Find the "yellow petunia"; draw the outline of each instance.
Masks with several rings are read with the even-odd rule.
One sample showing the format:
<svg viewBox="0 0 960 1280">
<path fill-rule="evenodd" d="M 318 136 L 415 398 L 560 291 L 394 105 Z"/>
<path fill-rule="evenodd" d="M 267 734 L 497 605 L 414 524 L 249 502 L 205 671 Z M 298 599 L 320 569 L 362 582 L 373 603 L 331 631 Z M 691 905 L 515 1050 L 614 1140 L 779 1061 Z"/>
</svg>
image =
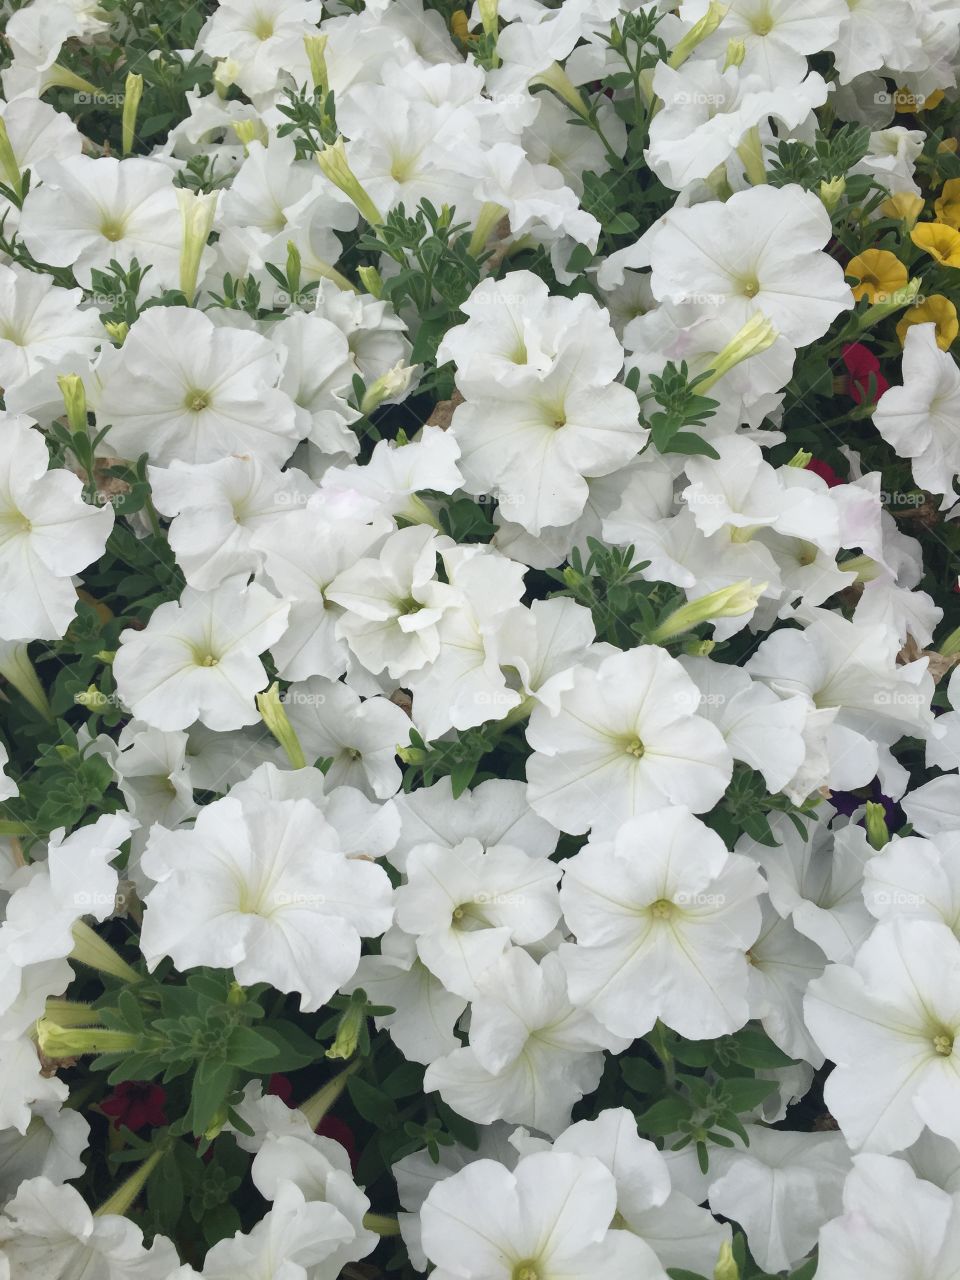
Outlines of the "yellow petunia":
<svg viewBox="0 0 960 1280">
<path fill-rule="evenodd" d="M 869 249 L 851 259 L 845 270 L 846 277 L 860 282 L 852 286 L 852 292 L 857 301 L 867 298 L 871 304 L 885 301 L 889 295 L 906 285 L 908 281 L 907 269 L 894 254 L 885 250 Z"/>
<path fill-rule="evenodd" d="M 936 220 L 955 229 L 960 229 L 960 178 L 954 178 L 945 182 L 940 195 L 934 205 Z"/>
<path fill-rule="evenodd" d="M 942 265 L 950 267 L 960 267 L 960 231 L 940 222 L 925 222 L 915 226 L 911 233 L 911 238 L 914 244 L 932 257 Z"/>
<path fill-rule="evenodd" d="M 937 344 L 941 350 L 947 350 L 956 338 L 960 327 L 957 310 L 953 302 L 943 295 L 937 294 L 927 298 L 921 303 L 906 310 L 895 329 L 902 346 L 908 330 L 913 325 L 933 322 L 936 326 L 935 336 Z"/>
</svg>

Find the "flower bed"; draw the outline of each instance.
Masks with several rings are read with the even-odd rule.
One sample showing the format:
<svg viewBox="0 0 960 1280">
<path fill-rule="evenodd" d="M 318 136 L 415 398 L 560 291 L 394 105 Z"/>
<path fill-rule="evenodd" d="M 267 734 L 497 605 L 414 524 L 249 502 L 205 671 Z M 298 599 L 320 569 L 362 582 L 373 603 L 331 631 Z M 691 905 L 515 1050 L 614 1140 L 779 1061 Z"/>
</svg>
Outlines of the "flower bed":
<svg viewBox="0 0 960 1280">
<path fill-rule="evenodd" d="M 949 0 L 687 0 L 636 5 L 614 0 L 206 0 L 27 0 L 6 14 L 0 110 L 0 1193 L 0 1280 L 373 1280 L 430 1273 L 438 1280 L 951 1280 L 960 1248 L 960 372 L 956 360 L 960 282 L 960 4 Z"/>
</svg>

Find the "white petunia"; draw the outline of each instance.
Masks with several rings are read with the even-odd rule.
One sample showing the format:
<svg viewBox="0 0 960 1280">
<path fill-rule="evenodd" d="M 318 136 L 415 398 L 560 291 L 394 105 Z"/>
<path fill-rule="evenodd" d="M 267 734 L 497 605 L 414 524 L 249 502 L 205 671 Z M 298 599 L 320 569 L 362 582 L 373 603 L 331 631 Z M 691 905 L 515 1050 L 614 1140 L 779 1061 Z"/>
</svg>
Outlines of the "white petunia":
<svg viewBox="0 0 960 1280">
<path fill-rule="evenodd" d="M 63 636 L 75 614 L 78 596 L 71 578 L 102 556 L 115 519 L 111 506 L 94 507 L 83 501 L 83 484 L 76 475 L 64 469 L 48 470 L 49 458 L 44 438 L 26 418 L 0 414 L 0 640 L 56 640 Z"/>
<path fill-rule="evenodd" d="M 534 751 L 527 764 L 530 805 L 541 815 L 570 833 L 612 831 L 627 819 L 671 803 L 702 813 L 713 806 L 722 794 L 731 776 L 732 756 L 719 730 L 698 714 L 701 693 L 677 661 L 657 646 L 641 646 L 606 658 L 594 669 L 576 668 L 570 688 L 560 693 L 558 713 L 551 715 L 547 707 L 534 707 L 527 730 L 527 739 Z"/>
<path fill-rule="evenodd" d="M 825 1084 L 824 1099 L 852 1149 L 888 1153 L 912 1144 L 927 1124 L 933 1131 L 960 1143 L 960 1074 L 960 942 L 944 924 L 916 920 L 895 920 L 878 924 L 850 965 L 834 965 L 810 984 L 805 1004 L 806 1023 L 824 1054 L 837 1065 Z"/>
<path fill-rule="evenodd" d="M 761 918 L 757 897 L 765 885 L 749 859 L 728 853 L 721 839 L 686 810 L 660 809 L 622 823 L 612 842 L 591 842 L 565 863 L 560 903 L 577 945 L 565 944 L 559 949 L 574 1004 L 586 1008 L 613 1033 L 631 1038 L 645 1035 L 659 1019 L 686 1038 L 707 1039 L 735 1032 L 748 1021 L 749 948 L 760 932 Z"/>
<path fill-rule="evenodd" d="M 214 730 L 229 730 L 256 723 L 260 718 L 254 696 L 269 682 L 260 657 L 284 632 L 289 607 L 255 583 L 245 588 L 227 583 L 213 591 L 202 593 L 188 587 L 179 601 L 168 601 L 155 609 L 145 629 L 122 631 L 113 669 L 119 695 L 137 717 L 153 728 L 168 730 L 186 729 L 197 720 Z"/>
<path fill-rule="evenodd" d="M 665 1273 L 650 1250 L 628 1232 L 611 1228 L 617 1205 L 617 1189 L 613 1175 L 596 1158 L 554 1151 L 533 1153 L 520 1161 L 513 1173 L 491 1160 L 476 1161 L 432 1188 L 421 1210 L 423 1250 L 435 1267 L 433 1274 L 437 1280 L 590 1280 L 601 1274 L 609 1280 L 663 1280 Z"/>
<path fill-rule="evenodd" d="M 181 970 L 203 965 L 232 968 L 241 983 L 268 982 L 281 991 L 299 992 L 302 1010 L 317 1010 L 353 975 L 360 957 L 360 936 L 377 936 L 391 924 L 392 892 L 386 873 L 370 861 L 348 858 L 340 849 L 336 833 L 313 804 L 305 800 L 266 801 L 225 798 L 202 808 L 193 831 L 166 833 L 150 842 L 142 858 L 143 871 L 157 884 L 146 896 L 141 946 L 151 970 L 167 954 Z"/>
<path fill-rule="evenodd" d="M 296 407 L 285 393 L 277 389 L 282 370 L 277 348 L 257 333 L 215 325 L 207 315 L 193 308 L 159 307 L 144 312 L 135 322 L 121 348 L 108 347 L 100 357 L 95 407 L 99 427 L 107 430 L 103 448 L 134 461 L 146 452 L 155 466 L 166 466 L 176 460 L 192 463 L 214 462 L 241 451 L 279 467 L 291 454 L 297 441 Z"/>
</svg>

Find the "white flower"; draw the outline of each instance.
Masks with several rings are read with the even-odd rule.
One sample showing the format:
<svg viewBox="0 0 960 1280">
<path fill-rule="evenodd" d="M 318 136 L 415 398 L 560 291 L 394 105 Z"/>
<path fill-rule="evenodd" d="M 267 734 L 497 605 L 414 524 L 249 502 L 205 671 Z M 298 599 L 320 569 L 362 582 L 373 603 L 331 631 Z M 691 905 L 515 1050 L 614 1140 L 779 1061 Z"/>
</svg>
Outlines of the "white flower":
<svg viewBox="0 0 960 1280">
<path fill-rule="evenodd" d="M 812 710 L 838 709 L 826 733 L 829 756 L 828 784 L 837 791 L 867 785 L 879 771 L 891 795 L 906 784 L 906 774 L 890 755 L 888 749 L 904 735 L 923 736 L 932 724 L 930 705 L 933 684 L 924 659 L 898 666 L 900 644 L 895 630 L 882 624 L 856 624 L 835 613 L 817 609 L 808 611 L 809 624 L 804 630 L 780 629 L 766 639 L 745 667 L 782 697 L 805 695 Z"/>
<path fill-rule="evenodd" d="M 422 844 L 440 844 L 451 850 L 465 839 L 472 838 L 487 846 L 502 844 L 520 848 L 533 858 L 547 857 L 555 851 L 558 837 L 557 829 L 533 812 L 527 802 L 527 788 L 523 783 L 505 779 L 491 778 L 454 798 L 451 781 L 448 775 L 432 785 L 398 796 L 395 802 L 402 820 L 400 837 L 389 859 L 402 872 L 412 847 Z"/>
<path fill-rule="evenodd" d="M 662 1280 L 665 1274 L 649 1249 L 628 1232 L 610 1229 L 618 1201 L 614 1176 L 595 1158 L 554 1151 L 530 1154 L 521 1160 L 513 1173 L 491 1160 L 476 1161 L 432 1188 L 421 1211 L 423 1248 L 439 1280 L 592 1280 L 601 1274 L 608 1280 Z"/>
<path fill-rule="evenodd" d="M 32 256 L 41 262 L 71 268 L 80 284 L 90 289 L 93 269 L 105 270 L 113 259 L 126 269 L 135 257 L 142 267 L 151 266 L 142 285 L 147 297 L 165 288 L 178 288 L 182 225 L 171 168 L 155 160 L 139 157 L 123 159 L 78 155 L 44 162 L 39 168 L 43 181 L 29 190 L 21 212 L 20 232 Z"/>
<path fill-rule="evenodd" d="M 605 658 L 595 669 L 581 667 L 575 670 L 571 687 L 560 694 L 558 714 L 553 715 L 542 705 L 532 711 L 526 737 L 534 751 L 527 764 L 530 804 L 537 812 L 567 832 L 612 831 L 628 818 L 662 807 L 666 803 L 679 804 L 699 813 L 711 808 L 721 796 L 731 776 L 732 757 L 719 731 L 697 713 L 701 693 L 676 660 L 657 646 L 643 646 Z"/>
<path fill-rule="evenodd" d="M 81 1177 L 86 1170 L 81 1155 L 88 1145 L 90 1126 L 77 1111 L 48 1102 L 39 1102 L 32 1107 L 32 1116 L 24 1134 L 20 1135 L 14 1127 L 0 1130 L 0 1203 L 5 1204 L 16 1194 L 20 1185 L 31 1178 L 43 1176 L 55 1185 Z"/>
<path fill-rule="evenodd" d="M 7 391 L 47 366 L 62 372 L 72 371 L 71 367 L 84 368 L 105 334 L 96 309 L 80 307 L 81 291 L 54 287 L 45 276 L 15 266 L 0 266 L 0 383 Z"/>
<path fill-rule="evenodd" d="M 354 972 L 360 957 L 360 937 L 380 934 L 390 925 L 392 892 L 386 873 L 369 861 L 346 858 L 333 831 L 318 809 L 306 800 L 271 801 L 225 798 L 202 808 L 193 831 L 167 833 L 149 843 L 141 864 L 156 885 L 146 897 L 141 946 L 151 970 L 167 954 L 181 970 L 203 965 L 232 968 L 241 983 L 268 982 L 279 990 L 300 992 L 302 1010 L 319 1009 Z"/>
<path fill-rule="evenodd" d="M 143 631 L 122 631 L 113 669 L 119 695 L 135 715 L 153 728 L 165 730 L 185 729 L 198 720 L 214 730 L 229 730 L 256 723 L 261 717 L 253 699 L 269 682 L 260 656 L 284 631 L 289 607 L 255 584 L 244 588 L 228 583 L 204 594 L 187 587 L 179 602 L 169 601 L 157 607 Z"/>
<path fill-rule="evenodd" d="M 651 287 L 656 298 L 676 303 L 692 301 L 713 312 L 721 311 L 739 326 L 759 312 L 771 320 L 777 332 L 795 346 L 807 345 L 823 335 L 837 315 L 854 305 L 840 265 L 822 251 L 832 236 L 830 218 L 819 198 L 795 185 L 778 188 L 762 184 L 736 194 L 724 203 L 714 201 L 669 211 L 642 240 L 645 256 L 652 265 Z M 629 260 L 627 266 L 644 265 Z"/>
<path fill-rule="evenodd" d="M 49 459 L 43 435 L 33 429 L 27 418 L 0 414 L 0 640 L 58 639 L 64 635 L 76 611 L 77 595 L 71 578 L 102 555 L 115 520 L 110 506 L 96 508 L 83 502 L 83 485 L 79 478 L 65 469 L 48 470 Z"/>
<path fill-rule="evenodd" d="M 282 472 L 276 467 L 262 464 L 256 456 L 236 454 L 203 464 L 173 460 L 167 469 L 148 467 L 152 499 L 158 512 L 173 519 L 166 536 L 189 585 L 207 591 L 235 575 L 245 579 L 259 568 L 263 558 L 254 542 L 255 535 L 283 522 L 285 516 L 306 502 L 315 487 L 303 473 L 293 469 Z"/>
<path fill-rule="evenodd" d="M 564 972 L 555 954 L 547 954 L 539 964 L 521 947 L 513 947 L 488 971 L 479 997 L 472 1004 L 469 1047 L 459 1048 L 430 1064 L 424 1078 L 425 1091 L 437 1090 L 445 1102 L 467 1118 L 486 1125 L 497 1118 L 529 1126 L 549 1134 L 558 1134 L 569 1122 L 571 1108 L 582 1097 L 596 1088 L 603 1070 L 603 1048 L 621 1052 L 630 1041 L 607 1033 L 587 1010 L 575 1009 L 569 1000 Z"/>
<path fill-rule="evenodd" d="M 940 832 L 928 840 L 913 836 L 895 839 L 867 861 L 864 872 L 863 895 L 867 907 L 877 919 L 915 918 L 944 923 L 956 933 L 960 932 L 960 831 Z"/>
<path fill-rule="evenodd" d="M 800 768 L 806 753 L 803 735 L 807 717 L 806 705 L 802 697 L 782 700 L 740 668 L 707 658 L 682 656 L 679 661 L 701 692 L 699 713 L 719 729 L 734 758 L 744 762 L 762 774 L 768 790 L 773 793 L 781 790 Z"/>
<path fill-rule="evenodd" d="M 759 934 L 747 953 L 750 964 L 749 987 L 750 1015 L 759 1020 L 769 1038 L 791 1058 L 808 1062 L 818 1068 L 823 1064 L 823 1056 L 808 1031 L 803 1016 L 803 1001 L 809 982 L 823 973 L 827 959 L 820 947 L 803 935 L 789 918 L 782 918 L 766 898 L 762 900 L 763 923 Z"/>
<path fill-rule="evenodd" d="M 771 88 L 789 84 L 807 70 L 807 55 L 818 53 L 837 39 L 841 26 L 849 11 L 843 0 L 804 0 L 803 5 L 790 0 L 732 0 L 718 30 L 704 41 L 697 52 L 706 59 L 723 54 L 728 39 L 743 40 L 745 49 L 742 72 L 760 75 Z M 684 0 L 679 15 L 686 21 L 696 21 L 703 17 L 708 7 L 708 0 Z"/>
<path fill-rule="evenodd" d="M 770 901 L 781 917 L 790 919 L 799 932 L 817 944 L 831 961 L 848 961 L 868 935 L 873 925 L 862 894 L 865 870 L 873 853 L 863 828 L 852 825 L 834 830 L 830 829 L 828 814 L 824 822 L 812 821 L 804 838 L 790 819 L 777 817 L 770 825 L 777 843 L 765 846 L 745 835 L 737 844 L 737 851 L 756 859 L 767 878 Z"/>
<path fill-rule="evenodd" d="M 336 629 L 365 668 L 374 675 L 386 671 L 392 679 L 400 679 L 434 661 L 441 651 L 438 626 L 445 611 L 462 604 L 462 596 L 455 589 L 437 578 L 438 551 L 453 544 L 446 538 L 440 539 L 430 527 L 410 526 L 392 534 L 378 547 L 376 557 L 356 559 L 327 586 L 325 595 L 344 610 Z"/>
<path fill-rule="evenodd" d="M 351 664 L 349 647 L 337 630 L 344 611 L 328 597 L 327 590 L 337 575 L 378 544 L 391 527 L 378 517 L 371 523 L 334 510 L 323 492 L 317 492 L 302 505 L 260 525 L 250 538 L 250 550 L 263 562 L 259 576 L 290 605 L 288 629 L 274 645 L 273 654 L 279 673 L 287 680 L 302 681 L 316 675 L 339 679 Z"/>
<path fill-rule="evenodd" d="M 900 456 L 911 460 L 914 479 L 921 488 L 943 496 L 942 508 L 956 501 L 955 478 L 960 472 L 960 445 L 957 440 L 956 423 L 960 408 L 960 369 L 949 352 L 941 351 L 936 343 L 934 324 L 911 325 L 906 334 L 903 353 L 903 385 L 889 388 L 882 396 L 873 415 L 873 422 L 882 436 Z"/>
<path fill-rule="evenodd" d="M 293 1182 L 285 1181 L 277 1187 L 271 1209 L 248 1233 L 237 1232 L 234 1236 L 219 1241 L 207 1252 L 201 1273 L 185 1267 L 167 1280 L 240 1280 L 257 1280 L 269 1276 L 284 1280 L 333 1280 L 339 1269 L 336 1264 L 342 1250 L 347 1251 L 356 1234 L 350 1222 L 334 1205 L 320 1200 L 310 1201 Z"/>
<path fill-rule="evenodd" d="M 447 990 L 468 999 L 476 999 L 483 976 L 511 944 L 526 946 L 538 942 L 554 928 L 561 913 L 556 887 L 562 870 L 551 859 L 531 857 L 521 849 L 505 845 L 482 846 L 478 840 L 468 839 L 451 850 L 437 844 L 416 845 L 406 858 L 406 883 L 396 891 L 396 920 L 401 929 L 416 937 L 419 957 Z"/>
<path fill-rule="evenodd" d="M 171 1241 L 158 1235 L 147 1250 L 141 1229 L 124 1217 L 114 1214 L 94 1216 L 75 1188 L 55 1185 L 46 1177 L 36 1177 L 23 1183 L 0 1217 L 0 1248 L 11 1269 L 10 1275 L 22 1280 L 70 1280 L 82 1276 L 102 1276 L 107 1280 L 169 1280 L 179 1263 Z"/>
<path fill-rule="evenodd" d="M 960 1251 L 960 1195 L 948 1193 L 918 1177 L 904 1160 L 883 1155 L 857 1155 L 843 1190 L 843 1214 L 825 1225 L 820 1234 L 817 1280 L 851 1280 L 852 1276 L 868 1275 L 874 1280 L 901 1280 L 908 1275 L 930 1280 L 953 1280 Z"/>
<path fill-rule="evenodd" d="M 509 293 L 511 275 L 494 288 L 481 284 L 473 297 L 474 317 L 449 338 L 446 353 L 463 359 L 465 373 L 460 388 L 467 400 L 455 410 L 451 429 L 461 449 L 460 465 L 468 493 L 492 493 L 508 508 L 510 519 L 536 536 L 544 526 L 569 524 L 582 513 L 589 493 L 586 478 L 608 475 L 631 460 L 647 440 L 634 393 L 613 381 L 622 364 L 623 353 L 606 313 L 586 294 L 573 299 L 543 299 L 524 271 L 514 298 Z M 496 358 L 481 390 L 477 364 L 491 348 Z M 520 366 L 520 374 L 507 371 L 502 380 L 496 376 L 503 364 Z"/>
<path fill-rule="evenodd" d="M 738 1222 L 744 1228 L 752 1255 L 765 1272 L 776 1273 L 787 1271 L 800 1263 L 815 1246 L 820 1228 L 840 1211 L 843 1184 L 850 1167 L 850 1156 L 842 1136 L 836 1133 L 790 1133 L 752 1124 L 744 1126 L 749 1138 L 749 1146 L 720 1147 L 711 1152 L 709 1203 L 713 1212 Z"/>
<path fill-rule="evenodd" d="M 440 654 L 430 665 L 405 677 L 413 693 L 415 722 L 428 740 L 433 740 L 451 728 L 467 729 L 491 720 L 501 719 L 522 702 L 521 695 L 509 687 L 500 665 L 500 634 L 511 615 L 520 606 L 525 569 L 496 552 L 475 544 L 463 544 L 440 551 L 448 583 L 462 595 L 460 607 L 445 610 L 438 626 Z"/>
<path fill-rule="evenodd" d="M 398 748 L 409 743 L 412 722 L 401 708 L 386 698 L 377 696 L 363 700 L 343 683 L 313 677 L 307 681 L 291 685 L 285 697 L 285 709 L 309 764 L 323 759 L 331 761 L 325 775 L 328 786 L 355 786 L 370 798 L 387 799 L 400 789 L 401 773 L 396 758 Z"/>
<path fill-rule="evenodd" d="M 686 810 L 663 808 L 623 823 L 612 842 L 590 842 L 564 865 L 561 902 L 565 918 L 576 939 L 576 945 L 565 944 L 559 949 L 573 1002 L 590 1010 L 600 1022 L 616 1034 L 635 1038 L 646 1034 L 659 1019 L 687 1038 L 706 1039 L 734 1032 L 747 1022 L 749 969 L 747 950 L 759 934 L 761 919 L 757 897 L 765 885 L 749 859 L 728 853 L 721 839 Z"/>
<path fill-rule="evenodd" d="M 353 1236 L 324 1261 L 324 1272 L 333 1277 L 339 1276 L 345 1264 L 356 1261 L 373 1251 L 379 1241 L 377 1235 L 363 1227 L 363 1218 L 370 1208 L 370 1201 L 354 1183 L 349 1156 L 340 1144 L 328 1138 L 310 1133 L 302 1135 L 291 1134 L 269 1135 L 257 1152 L 251 1167 L 251 1178 L 258 1191 L 269 1201 L 284 1196 L 284 1184 L 293 1183 L 305 1198 L 307 1204 L 324 1203 L 337 1210 L 353 1229 Z"/>
<path fill-rule="evenodd" d="M 825 1055 L 837 1065 L 825 1084 L 824 1099 L 852 1149 L 886 1153 L 903 1149 L 917 1139 L 926 1123 L 933 1131 L 960 1143 L 960 970 L 960 942 L 945 925 L 917 920 L 895 920 L 877 925 L 850 966 L 834 965 L 810 984 L 805 1005 L 806 1022 Z"/>
<path fill-rule="evenodd" d="M 144 312 L 133 325 L 122 347 L 103 350 L 98 367 L 99 388 L 95 406 L 99 427 L 108 428 L 103 447 L 133 461 L 146 452 L 155 466 L 166 466 L 175 460 L 193 463 L 213 462 L 244 451 L 266 463 L 281 465 L 293 451 L 297 440 L 296 409 L 289 397 L 277 389 L 281 374 L 280 356 L 272 344 L 256 333 L 214 325 L 207 315 L 193 308 L 159 307 Z"/>
<path fill-rule="evenodd" d="M 722 1244 L 730 1239 L 730 1228 L 715 1221 L 708 1211 L 678 1190 L 671 1190 L 669 1170 L 663 1156 L 650 1141 L 639 1137 L 635 1116 L 624 1108 L 604 1110 L 594 1121 L 580 1121 L 569 1128 L 554 1142 L 552 1150 L 597 1158 L 613 1174 L 617 1184 L 617 1213 L 623 1227 L 631 1231 L 655 1252 L 663 1266 L 696 1271 L 706 1275 L 712 1270 Z"/>
<path fill-rule="evenodd" d="M 359 988 L 363 988 L 372 1004 L 387 1007 L 393 1011 L 375 1017 L 376 1026 L 387 1030 L 393 1042 L 407 1060 L 427 1064 L 457 1049 L 460 1043 L 454 1032 L 455 1025 L 467 1007 L 467 1000 L 448 991 L 418 957 L 416 939 L 396 928 L 391 928 L 381 939 L 379 956 L 362 956 L 354 976 L 340 987 L 346 995 Z"/>
</svg>

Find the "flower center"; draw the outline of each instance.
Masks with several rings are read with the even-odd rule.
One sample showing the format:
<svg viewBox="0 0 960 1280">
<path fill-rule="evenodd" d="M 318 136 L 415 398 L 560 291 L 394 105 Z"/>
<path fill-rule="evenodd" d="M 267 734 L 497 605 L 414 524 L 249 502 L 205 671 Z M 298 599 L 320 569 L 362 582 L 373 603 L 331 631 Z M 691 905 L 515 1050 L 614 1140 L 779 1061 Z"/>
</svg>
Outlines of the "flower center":
<svg viewBox="0 0 960 1280">
<path fill-rule="evenodd" d="M 264 41 L 273 36 L 274 32 L 274 21 L 268 16 L 258 14 L 253 28 L 253 32 L 259 40 Z"/>
<path fill-rule="evenodd" d="M 186 408 L 192 412 L 197 413 L 202 412 L 208 408 L 210 403 L 209 392 L 192 389 L 187 392 L 184 402 Z"/>
<path fill-rule="evenodd" d="M 198 665 L 208 668 L 218 666 L 220 658 L 210 653 L 208 653 L 201 658 Z"/>
<path fill-rule="evenodd" d="M 932 1042 L 935 1052 L 939 1055 L 946 1057 L 952 1055 L 954 1046 L 954 1037 L 947 1032 L 942 1032 L 935 1035 Z"/>
<path fill-rule="evenodd" d="M 742 281 L 742 295 L 748 298 L 754 298 L 760 292 L 760 285 L 756 276 L 751 276 Z"/>
<path fill-rule="evenodd" d="M 123 238 L 125 228 L 122 220 L 118 218 L 108 216 L 104 216 L 100 225 L 100 234 L 106 239 L 111 242 L 116 242 Z"/>
<path fill-rule="evenodd" d="M 397 602 L 397 610 L 400 615 L 411 615 L 420 611 L 423 605 L 411 597 L 408 597 Z"/>
<path fill-rule="evenodd" d="M 519 1263 L 514 1267 L 512 1275 L 512 1280 L 541 1280 L 541 1275 L 538 1267 L 530 1259 Z"/>
<path fill-rule="evenodd" d="M 768 11 L 765 10 L 755 17 L 751 25 L 754 33 L 760 36 L 764 36 L 770 33 L 774 26 L 774 22 L 772 17 Z"/>
<path fill-rule="evenodd" d="M 646 752 L 643 744 L 639 738 L 635 738 L 627 743 L 625 747 L 625 753 L 638 759 L 642 758 Z"/>
<path fill-rule="evenodd" d="M 661 898 L 652 904 L 650 908 L 650 913 L 655 919 L 664 920 L 671 918 L 674 913 L 674 904 L 669 900 Z"/>
</svg>

